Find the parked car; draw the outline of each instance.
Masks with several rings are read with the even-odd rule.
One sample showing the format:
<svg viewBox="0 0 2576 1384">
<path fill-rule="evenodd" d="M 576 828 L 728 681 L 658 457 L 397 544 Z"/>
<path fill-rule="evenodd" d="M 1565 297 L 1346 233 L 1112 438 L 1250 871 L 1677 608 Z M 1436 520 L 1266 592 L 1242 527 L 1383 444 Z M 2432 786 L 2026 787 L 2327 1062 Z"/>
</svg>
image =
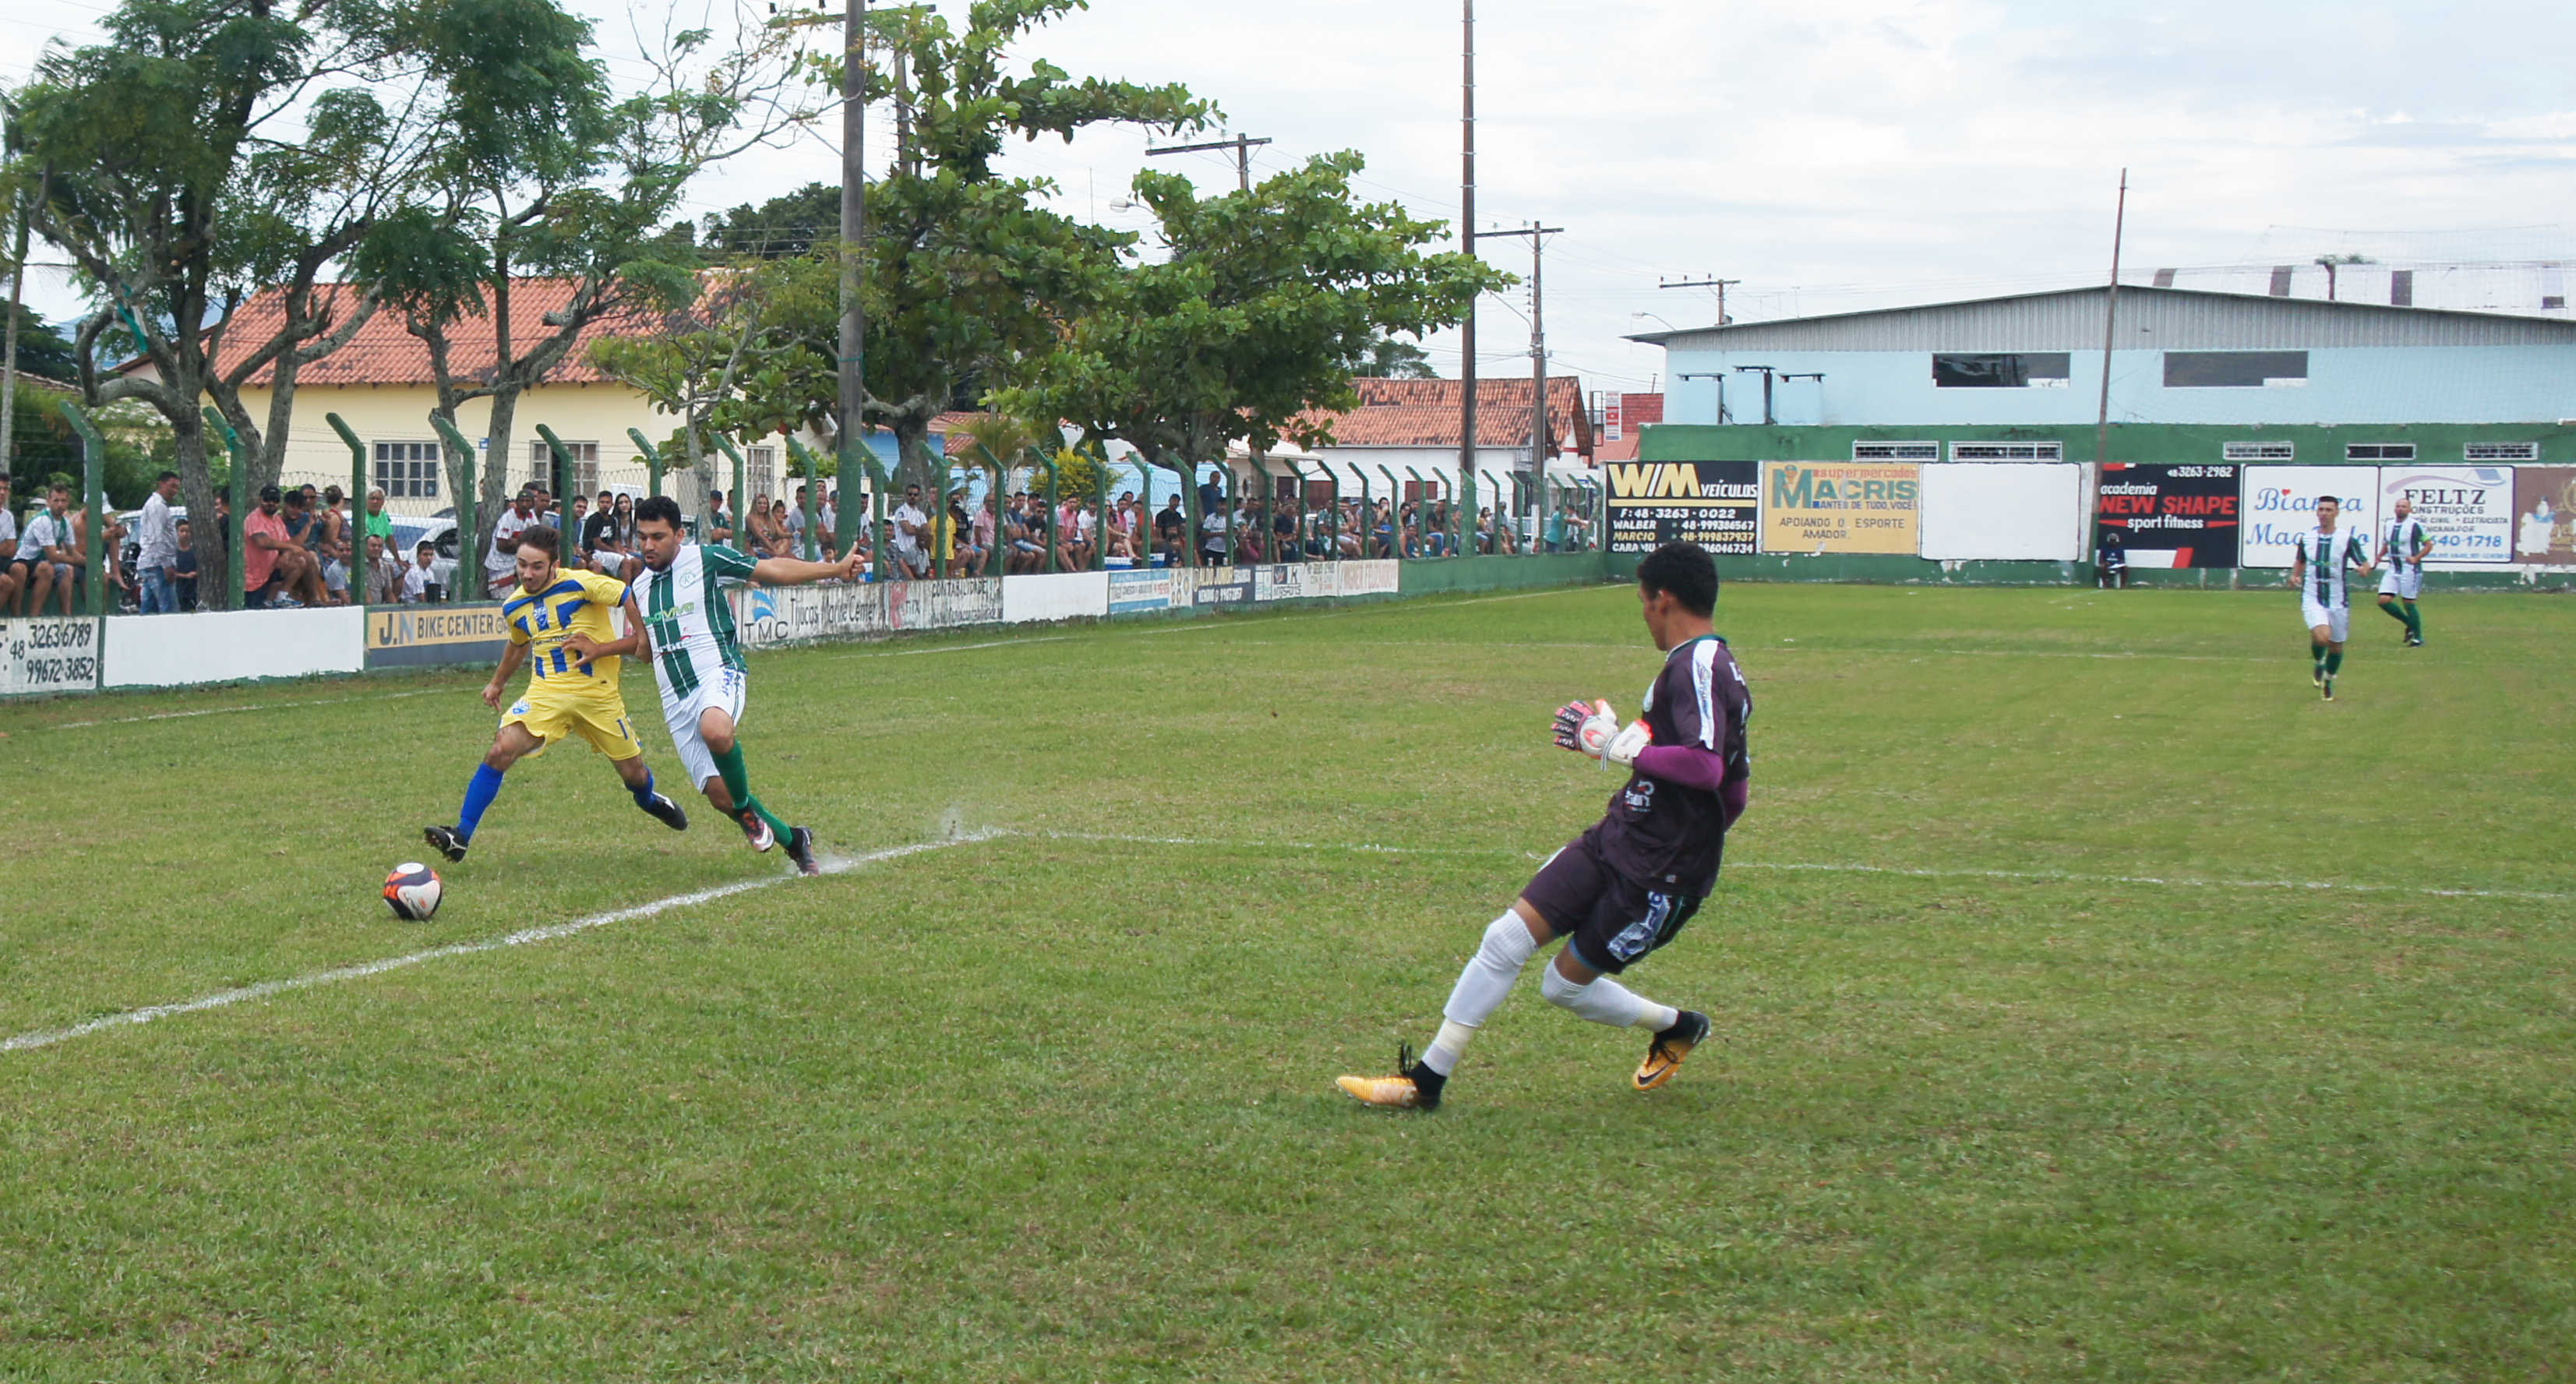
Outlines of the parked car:
<svg viewBox="0 0 2576 1384">
<path fill-rule="evenodd" d="M 417 545 L 424 539 L 433 543 L 432 580 L 444 590 L 453 593 L 459 540 L 454 510 L 449 509 L 432 516 L 392 515 L 391 520 L 397 559 L 408 567 L 414 562 Z"/>
</svg>

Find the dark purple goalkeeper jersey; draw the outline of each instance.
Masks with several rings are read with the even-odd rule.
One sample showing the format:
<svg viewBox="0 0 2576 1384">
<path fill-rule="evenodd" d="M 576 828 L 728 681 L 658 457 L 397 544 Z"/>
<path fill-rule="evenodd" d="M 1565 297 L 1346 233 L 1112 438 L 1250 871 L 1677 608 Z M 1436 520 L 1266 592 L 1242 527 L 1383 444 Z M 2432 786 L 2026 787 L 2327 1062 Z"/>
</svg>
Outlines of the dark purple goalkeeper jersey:
<svg viewBox="0 0 2576 1384">
<path fill-rule="evenodd" d="M 1593 830 L 1596 848 L 1612 870 L 1650 889 L 1706 896 L 1719 869 L 1727 820 L 1718 790 L 1689 787 L 1634 771 L 1626 785 L 1610 799 L 1604 819 Z M 1750 691 L 1725 641 L 1711 634 L 1674 647 L 1646 695 L 1642 715 L 1657 746 L 1698 745 L 1723 757 L 1725 783 L 1750 777 L 1746 733 L 1751 707 Z"/>
</svg>

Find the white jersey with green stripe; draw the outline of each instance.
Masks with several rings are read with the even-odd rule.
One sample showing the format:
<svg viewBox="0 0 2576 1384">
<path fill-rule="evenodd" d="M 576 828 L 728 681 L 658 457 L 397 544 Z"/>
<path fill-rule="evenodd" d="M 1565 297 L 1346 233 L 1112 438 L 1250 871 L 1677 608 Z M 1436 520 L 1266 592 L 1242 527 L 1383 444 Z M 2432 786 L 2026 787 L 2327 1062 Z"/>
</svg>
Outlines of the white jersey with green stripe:
<svg viewBox="0 0 2576 1384">
<path fill-rule="evenodd" d="M 689 697 L 723 670 L 746 671 L 733 614 L 720 586 L 750 581 L 756 560 L 727 547 L 684 543 L 667 569 L 656 571 L 648 566 L 629 588 L 644 618 L 656 673 L 665 700 Z"/>
<path fill-rule="evenodd" d="M 2411 516 L 2403 519 L 2392 519 L 2386 541 L 2388 561 L 2402 571 L 2421 571 L 2422 556 L 2433 544 L 2428 532 L 2421 521 Z"/>
<path fill-rule="evenodd" d="M 2330 609 L 2347 607 L 2346 567 L 2367 567 L 2371 561 L 2364 536 L 2356 528 L 2333 531 L 2313 530 L 2296 540 L 2296 556 L 2306 564 L 2303 598 Z"/>
</svg>

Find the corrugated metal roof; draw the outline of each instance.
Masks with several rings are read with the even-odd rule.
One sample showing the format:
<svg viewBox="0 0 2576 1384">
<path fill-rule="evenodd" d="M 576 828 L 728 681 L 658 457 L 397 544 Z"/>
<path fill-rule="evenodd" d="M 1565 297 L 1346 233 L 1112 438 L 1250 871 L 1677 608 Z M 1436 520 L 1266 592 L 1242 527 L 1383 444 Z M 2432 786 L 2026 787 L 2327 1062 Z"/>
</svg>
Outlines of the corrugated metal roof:
<svg viewBox="0 0 2576 1384">
<path fill-rule="evenodd" d="M 2502 315 L 2122 285 L 2118 308 L 2117 345 L 2123 349 L 2227 350 L 2552 344 L 2576 344 L 2576 323 Z M 1678 350 L 1930 350 L 1972 352 L 2100 350 L 2104 340 L 2104 287 L 1638 335 L 1630 339 Z"/>
</svg>

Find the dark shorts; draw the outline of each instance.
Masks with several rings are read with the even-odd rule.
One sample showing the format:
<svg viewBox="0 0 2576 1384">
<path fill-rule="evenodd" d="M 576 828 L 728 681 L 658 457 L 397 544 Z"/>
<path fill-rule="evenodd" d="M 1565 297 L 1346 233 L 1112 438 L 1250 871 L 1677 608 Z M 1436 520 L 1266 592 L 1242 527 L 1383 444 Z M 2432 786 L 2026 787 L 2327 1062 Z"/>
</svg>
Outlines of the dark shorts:
<svg viewBox="0 0 2576 1384">
<path fill-rule="evenodd" d="M 1702 899 L 1691 894 L 1654 891 L 1615 872 L 1599 857 L 1588 832 L 1559 851 L 1536 874 L 1520 894 L 1560 936 L 1569 936 L 1568 945 L 1583 964 L 1597 971 L 1614 975 L 1672 940 L 1699 909 Z"/>
</svg>

